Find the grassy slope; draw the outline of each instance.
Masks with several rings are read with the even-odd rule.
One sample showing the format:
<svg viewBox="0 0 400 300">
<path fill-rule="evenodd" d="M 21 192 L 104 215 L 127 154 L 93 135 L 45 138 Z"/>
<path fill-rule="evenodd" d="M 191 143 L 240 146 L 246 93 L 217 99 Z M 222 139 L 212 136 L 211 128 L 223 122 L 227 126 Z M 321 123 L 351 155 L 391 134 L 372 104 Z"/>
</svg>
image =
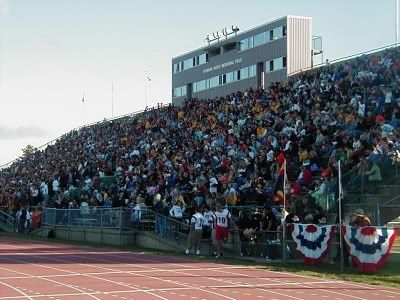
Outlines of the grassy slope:
<svg viewBox="0 0 400 300">
<path fill-rule="evenodd" d="M 237 260 L 230 258 L 224 258 L 217 261 L 219 262 L 233 265 L 258 267 L 274 271 L 288 272 L 306 276 L 312 276 L 324 278 L 343 280 L 361 283 L 386 286 L 400 288 L 400 253 L 393 253 L 387 265 L 377 274 L 363 274 L 351 267 L 346 268 L 342 274 L 337 265 L 326 265 L 314 267 L 306 267 L 301 264 L 292 263 L 286 266 L 275 264 L 266 265 L 249 261 Z M 174 252 L 158 251 L 148 249 L 140 248 L 133 246 L 119 246 L 103 245 L 95 243 L 81 242 L 76 242 L 54 239 L 49 239 L 30 236 L 23 236 L 15 234 L 5 233 L 0 233 L 0 239 L 2 236 L 23 239 L 62 243 L 73 245 L 89 246 L 94 247 L 103 247 L 112 248 L 130 251 L 143 251 L 154 254 L 181 256 L 185 255 Z M 192 256 L 190 257 L 194 260 L 209 261 L 215 262 L 215 259 L 205 256 L 196 257 Z"/>
</svg>

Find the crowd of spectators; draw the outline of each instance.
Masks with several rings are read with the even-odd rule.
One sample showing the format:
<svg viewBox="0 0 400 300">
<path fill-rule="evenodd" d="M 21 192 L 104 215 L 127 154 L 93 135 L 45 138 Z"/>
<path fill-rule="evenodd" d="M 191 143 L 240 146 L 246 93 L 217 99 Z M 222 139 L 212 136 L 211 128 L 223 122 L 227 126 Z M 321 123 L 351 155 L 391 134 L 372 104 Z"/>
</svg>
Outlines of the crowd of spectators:
<svg viewBox="0 0 400 300">
<path fill-rule="evenodd" d="M 0 206 L 12 207 L 16 210 L 24 204 L 61 208 L 78 208 L 84 203 L 90 206 L 126 207 L 138 204 L 153 206 L 155 195 L 168 206 L 214 206 L 217 199 L 232 207 L 251 204 L 270 206 L 283 204 L 282 167 L 285 160 L 288 177 L 286 191 L 287 206 L 296 209 L 296 215 L 302 220 L 311 213 L 316 215 L 320 212 L 327 189 L 334 194 L 338 160 L 342 161 L 344 172 L 360 164 L 366 164 L 366 173 L 359 174 L 373 181 L 381 180 L 374 162 L 384 155 L 392 155 L 400 145 L 399 125 L 400 119 L 400 61 L 399 50 L 395 48 L 369 56 L 362 56 L 349 61 L 296 75 L 286 83 L 274 83 L 264 89 L 252 89 L 209 100 L 190 99 L 181 107 L 167 106 L 149 110 L 137 115 L 100 123 L 67 133 L 52 145 L 21 158 L 10 166 L 0 171 Z M 301 196 L 310 193 L 315 204 L 310 206 Z M 104 184 L 109 176 L 115 179 L 111 184 Z M 357 185 L 357 177 L 352 184 Z"/>
</svg>

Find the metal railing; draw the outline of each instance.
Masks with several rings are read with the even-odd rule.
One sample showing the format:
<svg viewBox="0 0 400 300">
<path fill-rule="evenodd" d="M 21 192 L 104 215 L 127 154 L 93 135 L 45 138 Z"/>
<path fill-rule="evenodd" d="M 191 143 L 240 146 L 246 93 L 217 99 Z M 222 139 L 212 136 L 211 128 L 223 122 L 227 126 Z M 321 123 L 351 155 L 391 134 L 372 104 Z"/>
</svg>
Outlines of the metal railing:
<svg viewBox="0 0 400 300">
<path fill-rule="evenodd" d="M 75 227 L 83 227 L 82 230 L 87 230 L 86 235 L 90 234 L 90 229 L 119 229 L 119 236 L 126 229 L 132 229 L 138 231 L 154 231 L 155 235 L 166 243 L 175 246 L 176 251 L 184 251 L 188 249 L 190 236 L 190 227 L 187 221 L 172 218 L 147 209 L 141 210 L 141 219 L 131 220 L 131 210 L 124 208 L 92 208 L 85 212 L 81 210 L 60 210 L 43 208 L 43 225 L 58 227 L 70 226 Z M 291 223 L 284 226 L 280 226 L 277 231 L 257 231 L 246 235 L 243 230 L 235 229 L 229 230 L 228 240 L 223 243 L 222 252 L 224 257 L 228 257 L 236 259 L 243 259 L 258 262 L 269 262 L 278 264 L 297 263 L 303 263 L 303 255 L 296 250 L 296 243 L 292 240 Z M 349 263 L 347 255 L 341 254 L 342 248 L 340 244 L 339 232 L 338 227 L 332 243 L 322 265 L 335 265 L 337 269 L 342 269 L 344 264 Z M 201 255 L 215 255 L 216 243 L 212 230 L 204 231 L 198 249 Z M 341 255 L 344 255 L 344 260 L 341 260 Z M 195 253 L 192 248 L 191 254 Z"/>
<path fill-rule="evenodd" d="M 376 54 L 376 53 L 381 51 L 398 47 L 400 45 L 395 43 L 396 44 L 392 44 L 373 49 L 342 57 L 331 60 L 330 60 L 328 65 L 324 62 L 314 65 L 310 67 L 297 70 L 292 72 L 287 75 L 287 77 L 289 77 L 300 74 L 307 71 L 314 70 L 318 69 L 322 67 L 330 67 L 328 66 L 330 65 L 339 63 L 353 59 L 361 56 L 366 55 Z"/>
<path fill-rule="evenodd" d="M 7 212 L 0 209 L 0 229 L 7 232 L 15 232 L 16 230 L 16 226 L 17 226 L 15 218 L 12 215 Z"/>
<path fill-rule="evenodd" d="M 111 229 L 125 229 L 134 228 L 141 223 L 146 223 L 148 224 L 154 221 L 154 215 L 152 211 L 147 209 L 143 209 L 138 212 L 131 208 L 123 208 L 85 207 L 86 208 L 74 209 L 66 209 L 44 208 L 42 210 L 42 225 L 74 227 L 108 228 Z"/>
</svg>

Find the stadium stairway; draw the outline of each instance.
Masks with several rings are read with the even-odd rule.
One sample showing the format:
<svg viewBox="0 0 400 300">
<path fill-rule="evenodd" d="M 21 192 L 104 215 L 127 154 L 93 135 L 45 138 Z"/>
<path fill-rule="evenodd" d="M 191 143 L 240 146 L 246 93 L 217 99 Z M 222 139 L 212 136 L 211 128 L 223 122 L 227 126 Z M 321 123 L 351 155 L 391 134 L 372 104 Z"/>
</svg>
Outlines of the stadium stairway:
<svg viewBox="0 0 400 300">
<path fill-rule="evenodd" d="M 15 226 L 16 222 L 14 217 L 1 210 L 0 211 L 0 231 L 7 232 L 15 232 Z"/>
<path fill-rule="evenodd" d="M 349 213 L 353 212 L 357 209 L 363 209 L 368 216 L 370 217 L 373 224 L 379 225 L 383 226 L 400 217 L 400 174 L 396 168 L 391 171 L 393 172 L 384 172 L 382 182 L 376 184 L 372 184 L 367 182 L 363 183 L 361 189 L 355 189 L 348 184 L 344 184 L 344 209 L 345 213 Z M 353 169 L 346 177 L 354 176 L 354 171 Z"/>
</svg>

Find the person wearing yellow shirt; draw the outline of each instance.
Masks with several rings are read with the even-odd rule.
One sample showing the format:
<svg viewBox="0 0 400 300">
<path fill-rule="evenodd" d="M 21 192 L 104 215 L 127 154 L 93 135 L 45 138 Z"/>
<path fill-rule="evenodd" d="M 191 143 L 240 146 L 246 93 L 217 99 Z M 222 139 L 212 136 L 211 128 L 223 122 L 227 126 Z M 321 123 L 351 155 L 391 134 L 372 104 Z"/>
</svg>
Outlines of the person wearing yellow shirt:
<svg viewBox="0 0 400 300">
<path fill-rule="evenodd" d="M 354 121 L 354 117 L 353 114 L 348 114 L 347 116 L 346 114 L 345 121 L 347 123 L 352 123 Z"/>
<path fill-rule="evenodd" d="M 256 133 L 258 138 L 261 137 L 263 137 L 265 134 L 265 128 L 262 127 L 258 127 Z"/>
<path fill-rule="evenodd" d="M 280 107 L 280 102 L 276 100 L 273 100 L 271 103 L 271 110 L 276 113 L 277 113 L 277 112 Z"/>
</svg>

